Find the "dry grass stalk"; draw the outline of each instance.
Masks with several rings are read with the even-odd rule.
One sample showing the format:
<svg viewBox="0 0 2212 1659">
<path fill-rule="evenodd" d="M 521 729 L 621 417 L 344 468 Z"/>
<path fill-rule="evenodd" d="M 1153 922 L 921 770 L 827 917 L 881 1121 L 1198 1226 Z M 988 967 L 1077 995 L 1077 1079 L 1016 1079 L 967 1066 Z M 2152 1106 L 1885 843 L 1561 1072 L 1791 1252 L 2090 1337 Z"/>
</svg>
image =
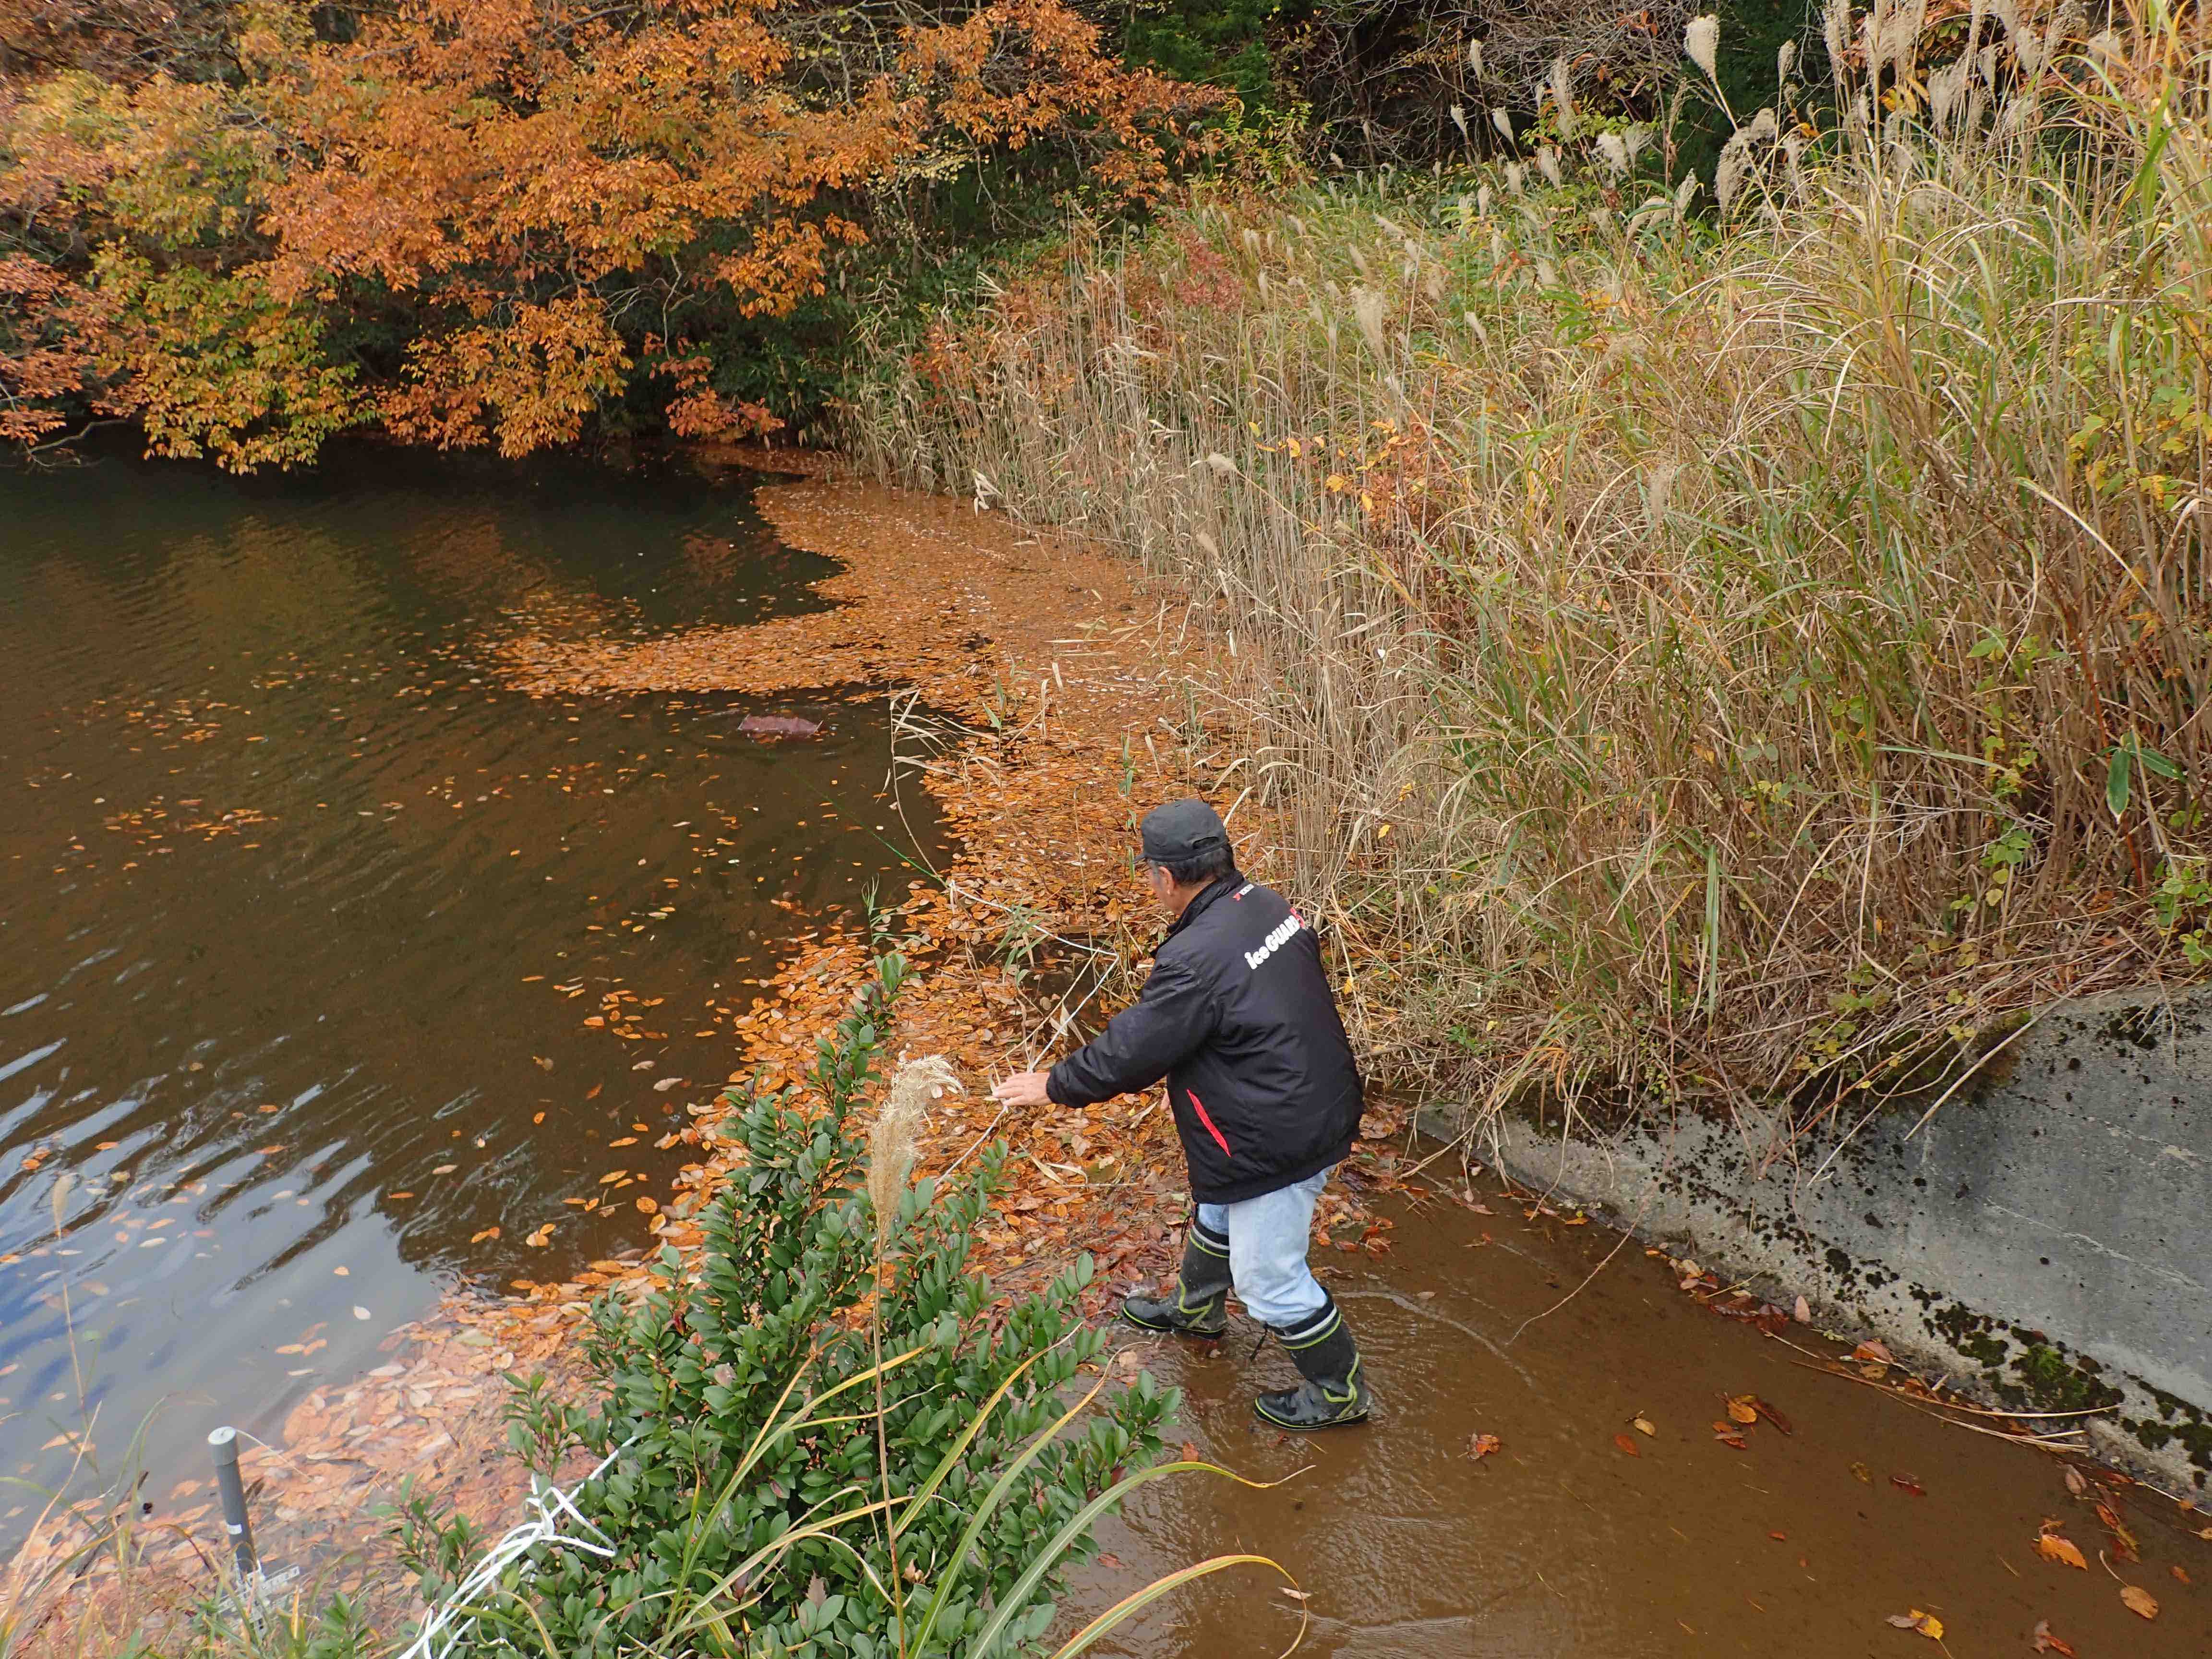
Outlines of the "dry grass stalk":
<svg viewBox="0 0 2212 1659">
<path fill-rule="evenodd" d="M 1615 210 L 1582 173 L 1492 192 L 1481 173 L 1375 190 L 1201 195 L 1131 245 L 1076 226 L 1059 264 L 1014 284 L 982 319 L 946 326 L 853 418 L 854 443 L 888 474 L 944 489 L 986 471 L 1013 511 L 1110 537 L 1173 579 L 1238 642 L 1210 683 L 1243 744 L 1222 790 L 1252 789 L 1281 810 L 1289 879 L 1334 927 L 1358 1036 L 1382 1071 L 1494 1106 L 1528 1089 L 1779 1103 L 1796 1128 L 1945 1079 L 2051 998 L 2197 973 L 2205 935 L 2212 579 L 2196 527 L 2211 472 L 2212 392 L 2197 343 L 2212 319 L 2212 161 L 2203 58 L 2150 22 L 2063 108 L 2014 53 L 1977 56 L 1984 119 L 1802 143 L 1791 109 L 1749 119 L 1739 216 L 1723 231 L 1683 217 L 1691 180 L 1630 179 Z"/>
</svg>

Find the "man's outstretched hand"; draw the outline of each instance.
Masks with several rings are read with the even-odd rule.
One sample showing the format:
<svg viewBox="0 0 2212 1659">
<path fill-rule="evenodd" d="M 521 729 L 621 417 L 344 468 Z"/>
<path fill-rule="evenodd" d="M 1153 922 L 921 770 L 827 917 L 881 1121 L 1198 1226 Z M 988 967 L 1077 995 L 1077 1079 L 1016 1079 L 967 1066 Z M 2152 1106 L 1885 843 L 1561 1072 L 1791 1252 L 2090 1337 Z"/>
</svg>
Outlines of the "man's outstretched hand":
<svg viewBox="0 0 2212 1659">
<path fill-rule="evenodd" d="M 1048 1073 L 1043 1072 L 1031 1071 L 1013 1074 L 997 1084 L 992 1091 L 994 1098 L 1003 1105 L 1010 1107 L 1027 1107 L 1051 1104 L 1047 1085 Z"/>
</svg>

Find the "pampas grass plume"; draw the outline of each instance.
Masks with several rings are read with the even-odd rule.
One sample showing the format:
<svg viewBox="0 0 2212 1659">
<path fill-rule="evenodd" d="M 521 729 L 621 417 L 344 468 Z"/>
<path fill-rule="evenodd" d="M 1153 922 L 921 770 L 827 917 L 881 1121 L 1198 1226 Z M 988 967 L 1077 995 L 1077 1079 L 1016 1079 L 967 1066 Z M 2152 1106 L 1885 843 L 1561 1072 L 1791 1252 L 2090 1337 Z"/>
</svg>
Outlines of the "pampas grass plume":
<svg viewBox="0 0 2212 1659">
<path fill-rule="evenodd" d="M 932 1102 L 941 1098 L 947 1090 L 960 1091 L 963 1086 L 951 1065 L 942 1055 L 931 1055 L 908 1062 L 897 1072 L 870 1131 L 870 1156 L 866 1188 L 875 1213 L 878 1251 L 887 1243 L 915 1159 L 919 1132 Z"/>
<path fill-rule="evenodd" d="M 1709 78 L 1717 82 L 1717 61 L 1719 26 L 1717 15 L 1707 14 L 1692 19 L 1684 28 L 1684 52 Z"/>
</svg>

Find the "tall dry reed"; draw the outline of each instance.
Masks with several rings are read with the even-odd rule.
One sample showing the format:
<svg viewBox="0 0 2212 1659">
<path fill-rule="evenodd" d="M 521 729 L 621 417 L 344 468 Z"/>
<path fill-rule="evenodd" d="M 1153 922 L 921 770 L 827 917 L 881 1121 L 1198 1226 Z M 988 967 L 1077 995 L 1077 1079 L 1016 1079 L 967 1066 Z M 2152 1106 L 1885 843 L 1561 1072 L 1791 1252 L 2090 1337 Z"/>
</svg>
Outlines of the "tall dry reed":
<svg viewBox="0 0 2212 1659">
<path fill-rule="evenodd" d="M 1371 178 L 1266 192 L 1209 188 L 1133 240 L 1077 225 L 1064 248 L 972 314 L 946 322 L 850 410 L 851 442 L 886 473 L 1115 540 L 1198 600 L 1215 646 L 1213 684 L 1243 750 L 1218 781 L 1224 805 L 1249 790 L 1279 810 L 1290 882 L 1334 924 L 1359 1037 L 1386 1073 L 1495 1105 L 1534 1081 L 1575 1097 L 1792 1101 L 1800 1121 L 1950 1078 L 2052 999 L 2194 973 L 2205 963 L 2212 610 L 2201 527 L 2212 411 L 2212 159 L 2203 55 L 2162 15 L 2081 46 L 2028 27 L 1950 66 L 1941 126 L 1894 90 L 1917 85 L 1904 45 L 1837 10 L 1828 21 L 1850 76 L 1823 132 L 1787 77 L 1773 109 L 1741 115 L 1721 222 L 1686 213 L 1695 185 L 1651 175 L 1661 147 L 1636 129 L 1446 179 Z"/>
</svg>

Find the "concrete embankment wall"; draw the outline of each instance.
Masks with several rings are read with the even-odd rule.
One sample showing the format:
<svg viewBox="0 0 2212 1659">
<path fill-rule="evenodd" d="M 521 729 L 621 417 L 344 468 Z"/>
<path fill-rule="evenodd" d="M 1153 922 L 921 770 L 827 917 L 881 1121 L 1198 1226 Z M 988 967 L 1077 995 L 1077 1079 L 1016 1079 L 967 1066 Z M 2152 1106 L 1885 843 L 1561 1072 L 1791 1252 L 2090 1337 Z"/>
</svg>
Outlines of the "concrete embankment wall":
<svg viewBox="0 0 2212 1659">
<path fill-rule="evenodd" d="M 2212 991 L 2176 996 L 2123 995 L 2062 1005 L 2048 1012 L 1970 1085 L 1920 1122 L 1930 1102 L 1841 1119 L 1791 1143 L 1778 1119 L 1680 1117 L 1602 1135 L 1562 1136 L 1559 1122 L 1504 1119 L 1492 1152 L 1516 1180 L 1596 1208 L 1732 1279 L 1749 1279 L 1783 1304 L 1805 1294 L 1825 1327 L 1881 1336 L 1901 1360 L 1944 1371 L 2017 1410 L 2055 1412 L 2112 1405 L 2090 1430 L 2095 1451 L 2179 1490 L 2212 1488 Z"/>
</svg>

